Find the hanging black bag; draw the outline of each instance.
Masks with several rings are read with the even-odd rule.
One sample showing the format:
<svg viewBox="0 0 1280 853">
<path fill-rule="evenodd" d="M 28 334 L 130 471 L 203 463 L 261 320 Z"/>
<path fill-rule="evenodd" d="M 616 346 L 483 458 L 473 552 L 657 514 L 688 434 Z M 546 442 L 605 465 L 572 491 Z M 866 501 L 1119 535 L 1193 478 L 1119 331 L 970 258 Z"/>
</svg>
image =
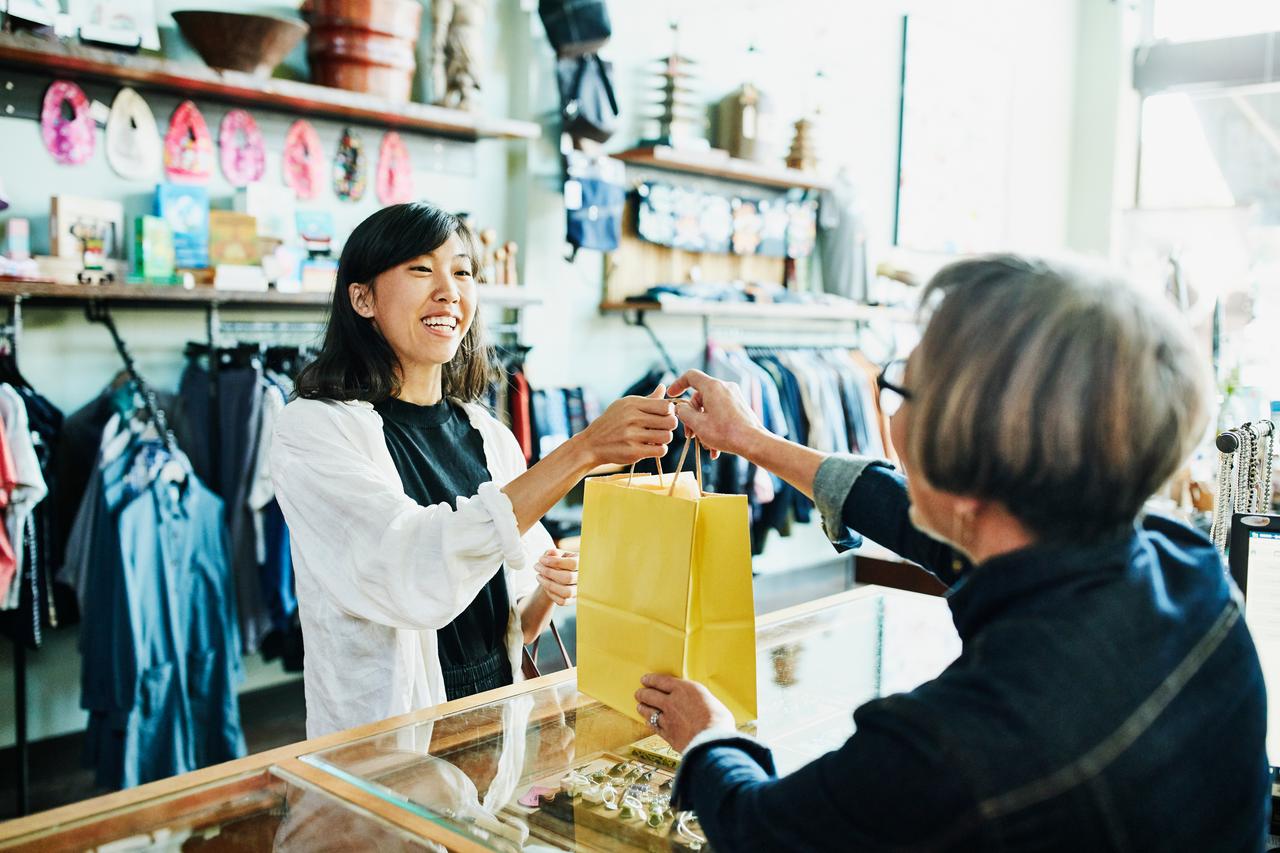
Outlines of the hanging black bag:
<svg viewBox="0 0 1280 853">
<path fill-rule="evenodd" d="M 557 79 L 561 98 L 563 131 L 576 140 L 584 138 L 603 143 L 613 135 L 619 125 L 619 111 L 612 80 L 612 64 L 593 53 L 557 61 Z"/>
<path fill-rule="evenodd" d="M 605 0 L 539 0 L 539 13 L 549 40 L 559 58 L 573 57 L 598 51 L 611 37 L 611 24 Z"/>
</svg>

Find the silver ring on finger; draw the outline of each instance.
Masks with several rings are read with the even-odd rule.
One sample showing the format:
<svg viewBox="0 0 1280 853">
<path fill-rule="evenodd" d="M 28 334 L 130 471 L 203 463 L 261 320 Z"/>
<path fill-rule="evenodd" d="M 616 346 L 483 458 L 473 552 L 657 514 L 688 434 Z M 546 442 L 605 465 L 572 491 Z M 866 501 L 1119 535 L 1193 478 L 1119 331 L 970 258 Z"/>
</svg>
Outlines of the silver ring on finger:
<svg viewBox="0 0 1280 853">
<path fill-rule="evenodd" d="M 649 723 L 650 727 L 656 730 L 661 730 L 661 725 L 662 711 L 655 709 L 649 717 Z"/>
</svg>

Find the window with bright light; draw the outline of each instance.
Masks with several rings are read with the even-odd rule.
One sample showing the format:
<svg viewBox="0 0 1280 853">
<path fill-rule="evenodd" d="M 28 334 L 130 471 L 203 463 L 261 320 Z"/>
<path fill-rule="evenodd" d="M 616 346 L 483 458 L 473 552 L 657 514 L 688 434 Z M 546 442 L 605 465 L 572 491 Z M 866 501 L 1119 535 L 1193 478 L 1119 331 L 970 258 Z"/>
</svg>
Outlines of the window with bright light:
<svg viewBox="0 0 1280 853">
<path fill-rule="evenodd" d="M 1280 3 L 1274 0 L 1163 0 L 1152 0 L 1152 38 L 1156 40 L 1185 41 L 1196 41 L 1262 32 L 1280 31 Z"/>
</svg>

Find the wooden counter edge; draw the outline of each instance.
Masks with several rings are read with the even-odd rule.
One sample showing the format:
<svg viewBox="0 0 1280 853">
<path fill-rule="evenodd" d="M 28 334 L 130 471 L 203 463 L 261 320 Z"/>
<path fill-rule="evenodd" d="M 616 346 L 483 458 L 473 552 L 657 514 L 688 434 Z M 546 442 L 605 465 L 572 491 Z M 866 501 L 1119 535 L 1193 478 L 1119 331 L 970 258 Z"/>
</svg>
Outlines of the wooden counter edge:
<svg viewBox="0 0 1280 853">
<path fill-rule="evenodd" d="M 388 719 L 284 746 L 148 784 L 0 823 L 0 847 L 28 835 L 75 823 L 146 801 L 175 795 L 194 788 L 228 780 L 236 776 L 278 766 L 288 768 L 295 766 L 294 759 L 414 724 L 420 724 L 528 692 L 565 683 L 575 677 L 575 671 L 570 669 L 528 681 L 518 682 L 500 689 L 433 706 Z M 758 616 L 756 622 L 758 630 L 860 599 L 880 595 L 936 600 L 932 596 L 877 586 L 867 585 Z M 330 783 L 342 782 L 338 778 L 317 769 L 305 777 L 311 784 L 334 793 Z"/>
<path fill-rule="evenodd" d="M 293 758 L 336 747 L 412 724 L 427 722 L 443 716 L 504 699 L 529 691 L 557 685 L 574 678 L 571 669 L 532 680 L 519 682 L 497 690 L 433 706 L 381 721 L 279 747 L 191 772 L 4 822 L 0 827 L 0 847 L 23 836 L 74 823 L 145 801 L 175 795 L 194 788 L 228 780 L 238 775 L 264 770 Z"/>
</svg>

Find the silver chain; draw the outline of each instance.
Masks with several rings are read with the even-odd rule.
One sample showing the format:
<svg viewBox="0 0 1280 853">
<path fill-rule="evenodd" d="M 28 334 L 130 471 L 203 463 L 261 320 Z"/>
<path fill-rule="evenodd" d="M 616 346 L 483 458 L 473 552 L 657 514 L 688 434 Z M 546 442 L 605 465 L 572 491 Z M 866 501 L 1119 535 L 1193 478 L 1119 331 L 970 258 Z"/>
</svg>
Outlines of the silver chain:
<svg viewBox="0 0 1280 853">
<path fill-rule="evenodd" d="M 1273 486 L 1273 454 L 1275 435 L 1275 425 L 1272 423 L 1267 433 L 1266 438 L 1264 462 L 1264 475 L 1262 483 L 1262 502 L 1259 508 L 1261 512 L 1270 512 L 1272 508 Z"/>
<path fill-rule="evenodd" d="M 1250 500 L 1248 492 L 1249 484 L 1249 472 L 1253 458 L 1253 454 L 1251 446 L 1251 431 L 1245 427 L 1235 431 L 1239 440 L 1239 448 L 1237 452 L 1236 477 L 1233 512 L 1238 513 L 1246 513 L 1250 511 L 1248 507 Z"/>
<path fill-rule="evenodd" d="M 1266 421 L 1260 421 L 1255 424 L 1247 424 L 1231 431 L 1238 439 L 1237 451 L 1231 453 L 1219 452 L 1218 489 L 1214 504 L 1211 539 L 1220 552 L 1225 554 L 1229 538 L 1232 513 L 1270 512 L 1272 505 L 1272 482 L 1276 425 Z"/>
<path fill-rule="evenodd" d="M 1234 498 L 1232 494 L 1234 479 L 1233 475 L 1234 453 L 1219 452 L 1219 474 L 1214 506 L 1213 522 L 1210 537 L 1220 553 L 1225 554 L 1226 550 L 1231 514 Z"/>
</svg>

